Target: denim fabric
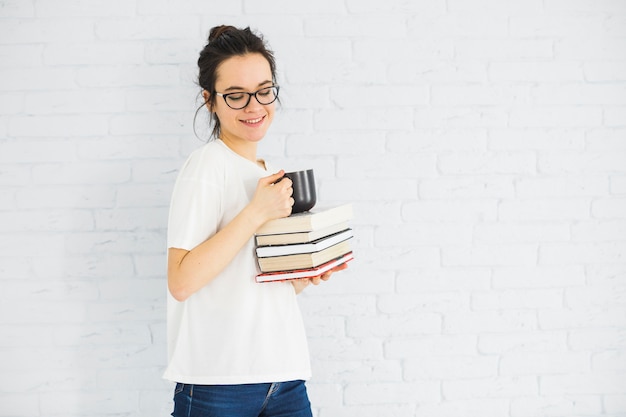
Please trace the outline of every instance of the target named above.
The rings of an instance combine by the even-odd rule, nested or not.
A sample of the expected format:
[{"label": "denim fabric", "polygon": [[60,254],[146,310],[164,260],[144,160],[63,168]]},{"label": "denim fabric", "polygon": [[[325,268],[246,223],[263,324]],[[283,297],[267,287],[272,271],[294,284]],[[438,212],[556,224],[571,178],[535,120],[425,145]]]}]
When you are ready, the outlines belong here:
[{"label": "denim fabric", "polygon": [[312,417],[311,408],[304,381],[289,381],[291,382],[233,385],[194,385],[177,383],[175,388],[173,417]]}]

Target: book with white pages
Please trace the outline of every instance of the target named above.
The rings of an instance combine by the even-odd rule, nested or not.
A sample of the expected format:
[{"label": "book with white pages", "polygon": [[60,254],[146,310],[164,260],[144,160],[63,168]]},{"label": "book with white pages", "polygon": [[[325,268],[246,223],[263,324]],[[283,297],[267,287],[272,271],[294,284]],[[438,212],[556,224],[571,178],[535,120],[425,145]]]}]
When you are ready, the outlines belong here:
[{"label": "book with white pages", "polygon": [[343,221],[322,229],[311,231],[288,233],[257,235],[255,237],[257,246],[282,245],[305,243],[309,243],[330,235],[340,232],[349,228],[349,224],[347,221]]},{"label": "book with white pages", "polygon": [[352,229],[347,229],[331,235],[323,237],[315,241],[308,243],[268,246],[260,246],[256,248],[256,253],[258,257],[268,257],[297,254],[318,252],[350,238],[353,237]]},{"label": "book with white pages", "polygon": [[271,220],[262,225],[254,234],[258,235],[303,232],[316,231],[338,223],[351,220],[353,216],[352,204],[344,204],[339,206],[327,207],[316,207],[306,212],[296,213],[286,217]]},{"label": "book with white pages", "polygon": [[257,257],[257,262],[261,272],[271,272],[313,268],[323,264],[331,260],[351,252],[351,238],[345,240],[320,251],[311,253],[287,255],[268,257]]}]

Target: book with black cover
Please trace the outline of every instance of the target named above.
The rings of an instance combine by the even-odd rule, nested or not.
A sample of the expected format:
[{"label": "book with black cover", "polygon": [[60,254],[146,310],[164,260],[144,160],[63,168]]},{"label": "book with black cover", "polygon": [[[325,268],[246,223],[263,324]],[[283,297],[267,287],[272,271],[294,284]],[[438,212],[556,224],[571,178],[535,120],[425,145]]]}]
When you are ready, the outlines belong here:
[{"label": "book with black cover", "polygon": [[307,243],[282,245],[264,246],[258,246],[256,249],[256,253],[258,257],[267,257],[289,255],[297,254],[318,252],[354,236],[351,229],[347,229],[342,231],[323,237],[315,241]]}]

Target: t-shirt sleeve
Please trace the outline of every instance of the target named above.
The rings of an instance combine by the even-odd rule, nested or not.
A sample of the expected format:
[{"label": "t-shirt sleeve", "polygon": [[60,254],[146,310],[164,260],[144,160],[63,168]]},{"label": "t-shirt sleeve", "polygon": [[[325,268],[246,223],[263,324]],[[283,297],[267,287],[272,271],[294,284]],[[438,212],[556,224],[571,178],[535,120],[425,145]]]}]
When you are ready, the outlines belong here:
[{"label": "t-shirt sleeve", "polygon": [[221,216],[219,190],[216,184],[195,178],[182,177],[177,180],[172,195],[168,223],[167,244],[168,248],[176,248],[191,250],[215,234],[219,227]]}]

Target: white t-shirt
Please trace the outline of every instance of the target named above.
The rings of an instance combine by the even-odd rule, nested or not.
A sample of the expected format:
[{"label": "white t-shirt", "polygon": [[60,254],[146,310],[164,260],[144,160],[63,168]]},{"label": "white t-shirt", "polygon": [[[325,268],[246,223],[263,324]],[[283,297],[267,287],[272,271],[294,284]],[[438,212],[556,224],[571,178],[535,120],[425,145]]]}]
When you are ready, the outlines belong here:
[{"label": "white t-shirt", "polygon": [[[310,378],[310,362],[304,326],[293,286],[289,282],[255,283],[254,276],[259,273],[254,254],[254,240],[252,237],[221,274],[183,302],[176,301],[168,291],[168,351],[169,363],[163,378],[176,382],[207,385],[278,382]],[[256,164],[236,154],[219,139],[203,146],[192,153],[179,174],[173,191],[168,226],[168,248],[193,249],[226,225],[249,203],[254,194],[259,178],[267,176],[274,172],[264,170]]]}]

